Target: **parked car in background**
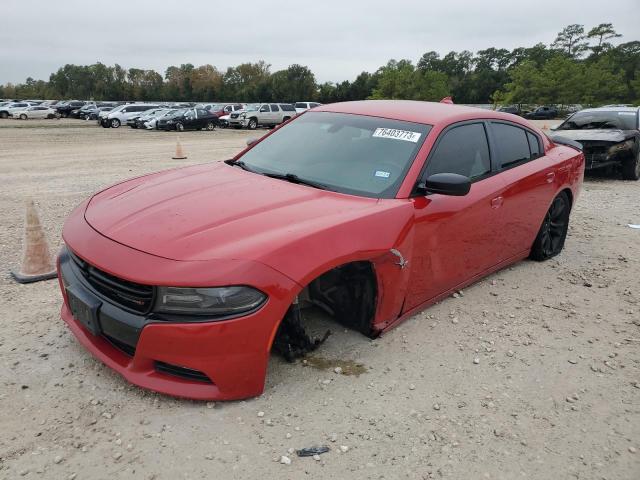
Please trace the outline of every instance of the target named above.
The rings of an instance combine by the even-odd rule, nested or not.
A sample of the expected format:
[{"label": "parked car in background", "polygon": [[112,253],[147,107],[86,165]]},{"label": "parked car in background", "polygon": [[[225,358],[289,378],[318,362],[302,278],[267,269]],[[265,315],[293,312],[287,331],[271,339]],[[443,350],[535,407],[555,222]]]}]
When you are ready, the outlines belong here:
[{"label": "parked car in background", "polygon": [[193,108],[178,111],[174,115],[160,119],[157,123],[157,129],[166,131],[173,130],[179,131],[188,130],[200,130],[205,129],[210,131],[214,130],[218,123],[218,117],[209,111],[202,109]]},{"label": "parked car in background", "polygon": [[227,114],[223,115],[218,118],[218,126],[221,128],[227,128],[229,125],[230,114]]},{"label": "parked car in background", "polygon": [[113,109],[113,106],[105,106],[99,107],[94,105],[86,109],[82,114],[80,118],[87,120],[96,120],[100,112],[107,112]]},{"label": "parked car in background", "polygon": [[156,116],[162,115],[169,110],[166,108],[162,107],[143,112],[139,115],[129,118],[126,123],[130,127],[136,129],[140,128],[144,128],[145,122]]},{"label": "parked car in background", "polygon": [[119,128],[124,123],[126,123],[129,118],[137,116],[142,112],[160,107],[156,104],[126,104],[115,108],[108,113],[101,121],[102,126],[106,128]]},{"label": "parked car in background", "polygon": [[640,180],[640,107],[602,107],[600,108],[586,109],[573,114],[554,130],[557,135],[577,142],[581,144],[585,155],[587,170],[613,167],[620,170],[624,179],[631,180]]},{"label": "parked car in background", "polygon": [[524,118],[529,119],[553,119],[558,117],[558,111],[556,107],[550,106],[541,106],[530,112],[524,113]]},{"label": "parked car in background", "polygon": [[6,119],[12,115],[14,111],[22,110],[32,105],[26,102],[9,102],[0,108],[0,118]]},{"label": "parked car in background", "polygon": [[522,113],[519,107],[514,105],[510,105],[512,106],[503,106],[497,109],[498,112],[514,114],[515,115],[521,116]]},{"label": "parked car in background", "polygon": [[296,115],[296,110],[292,104],[278,103],[266,103],[262,104],[254,104],[246,107],[245,109],[231,113],[229,120],[229,125],[235,128],[247,128],[252,130],[260,126],[272,127],[280,124],[292,118]]},{"label": "parked car in background", "polygon": [[23,108],[24,109],[15,110],[12,112],[12,116],[19,119],[23,120],[32,119],[46,119],[55,118],[59,115],[54,109],[44,106],[36,105]]},{"label": "parked car in background", "polygon": [[96,113],[96,116],[97,124],[106,128],[105,122],[108,114],[118,107],[113,107],[115,108],[108,108],[100,109],[100,111]]},{"label": "parked car in background", "polygon": [[219,118],[226,115],[229,115],[234,112],[242,110],[245,106],[244,104],[236,103],[230,104],[216,104],[209,110],[213,113]]},{"label": "parked car in background", "polygon": [[310,109],[320,106],[322,104],[315,102],[297,102],[293,105],[295,109],[298,114]]},{"label": "parked car in background", "polygon": [[145,129],[150,130],[157,129],[158,121],[162,119],[171,117],[181,109],[170,108],[172,109],[167,109],[162,112],[155,115],[145,120],[144,125],[143,125]]},{"label": "parked car in background", "polygon": [[69,117],[72,111],[77,110],[83,106],[88,102],[82,101],[72,100],[74,101],[69,101],[62,104],[58,104],[55,108],[61,117],[65,118]]}]

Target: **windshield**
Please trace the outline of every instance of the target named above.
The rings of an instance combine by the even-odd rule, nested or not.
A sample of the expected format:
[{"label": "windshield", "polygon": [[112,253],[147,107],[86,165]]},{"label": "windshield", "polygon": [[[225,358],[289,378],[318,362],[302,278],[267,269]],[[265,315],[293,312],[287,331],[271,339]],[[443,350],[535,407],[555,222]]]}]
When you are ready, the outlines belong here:
[{"label": "windshield", "polygon": [[611,129],[632,130],[637,128],[637,112],[632,110],[625,111],[587,111],[577,112],[560,125],[556,130],[571,130],[594,129]]},{"label": "windshield", "polygon": [[240,158],[248,169],[265,174],[295,175],[301,179],[325,186],[329,190],[375,198],[393,198],[431,127],[427,125],[359,115],[324,112],[309,112],[274,133],[253,147]]},{"label": "windshield", "polygon": [[309,107],[306,105],[308,104],[299,102],[295,104],[295,108],[301,108],[305,109]]},{"label": "windshield", "polygon": [[245,112],[246,111],[257,111],[260,106],[260,104],[249,104],[244,107]]}]

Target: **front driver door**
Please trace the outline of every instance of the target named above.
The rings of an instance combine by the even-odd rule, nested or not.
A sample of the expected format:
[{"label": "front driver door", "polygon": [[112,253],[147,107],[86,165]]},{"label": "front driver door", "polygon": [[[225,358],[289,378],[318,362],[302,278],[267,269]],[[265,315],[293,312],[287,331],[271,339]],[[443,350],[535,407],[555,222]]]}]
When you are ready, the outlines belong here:
[{"label": "front driver door", "polygon": [[415,216],[413,251],[409,284],[404,312],[461,285],[495,266],[500,261],[500,230],[503,182],[492,163],[485,122],[475,121],[451,126],[441,134],[429,156],[423,178],[438,173],[457,173],[468,177],[473,181],[468,195],[458,197],[434,194],[414,198]]}]

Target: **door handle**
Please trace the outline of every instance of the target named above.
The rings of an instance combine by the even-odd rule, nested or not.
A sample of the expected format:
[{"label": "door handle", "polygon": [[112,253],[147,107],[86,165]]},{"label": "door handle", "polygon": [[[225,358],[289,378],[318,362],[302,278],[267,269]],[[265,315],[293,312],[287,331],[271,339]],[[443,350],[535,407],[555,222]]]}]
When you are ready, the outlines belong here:
[{"label": "door handle", "polygon": [[547,183],[552,183],[554,180],[555,176],[555,172],[550,172],[546,174],[546,179]]},{"label": "door handle", "polygon": [[500,196],[493,198],[491,201],[491,207],[495,209],[501,207],[503,203],[503,197],[501,196]]}]

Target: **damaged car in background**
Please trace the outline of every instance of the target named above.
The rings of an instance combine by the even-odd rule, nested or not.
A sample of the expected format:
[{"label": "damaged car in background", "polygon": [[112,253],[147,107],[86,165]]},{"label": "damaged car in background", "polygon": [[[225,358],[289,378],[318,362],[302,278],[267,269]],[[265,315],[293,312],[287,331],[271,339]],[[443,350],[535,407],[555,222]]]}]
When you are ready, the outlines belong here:
[{"label": "damaged car in background", "polygon": [[554,130],[562,137],[578,142],[582,145],[586,160],[586,170],[592,170],[606,168],[614,168],[619,169],[624,179],[631,180],[640,180],[640,108],[636,107],[614,106],[581,110],[568,118]]},{"label": "damaged car in background", "polygon": [[257,140],[232,159],[154,173],[116,184],[83,201],[69,216],[62,231],[65,245],[57,260],[63,300],[61,316],[78,340],[95,356],[135,385],[171,395],[204,400],[231,400],[261,395],[272,350],[292,361],[321,346],[329,332],[313,337],[308,308],[322,310],[341,326],[375,338],[435,302],[497,270],[528,257],[540,261],[554,257],[563,250],[571,210],[582,184],[585,157],[579,149],[555,143],[526,120],[508,114],[442,103],[402,101],[358,101],[319,106],[296,117]]}]

